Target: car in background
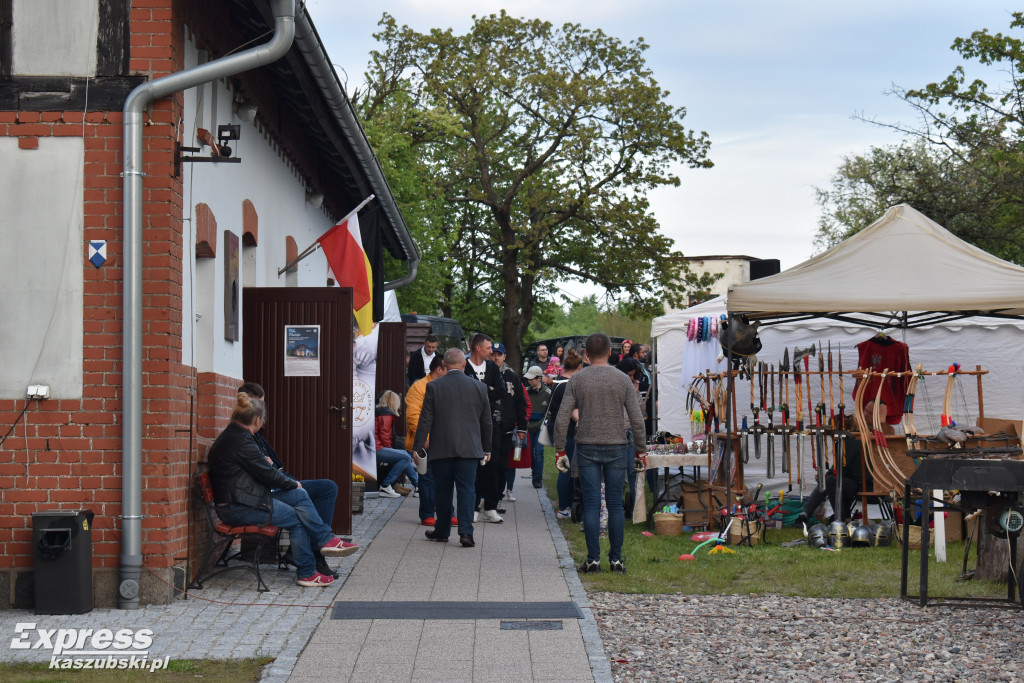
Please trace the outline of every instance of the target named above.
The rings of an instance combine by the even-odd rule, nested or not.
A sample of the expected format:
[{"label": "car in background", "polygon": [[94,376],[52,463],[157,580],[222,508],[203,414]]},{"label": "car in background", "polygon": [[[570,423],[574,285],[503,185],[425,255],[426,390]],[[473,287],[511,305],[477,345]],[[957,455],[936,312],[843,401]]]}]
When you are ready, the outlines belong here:
[{"label": "car in background", "polygon": [[[585,342],[588,335],[571,335],[534,341],[528,347],[523,356],[523,364],[522,373],[525,374],[529,367],[537,364],[537,348],[542,345],[548,346],[549,356],[554,356],[555,351],[558,346],[562,346],[564,350],[574,349],[583,357]],[[621,343],[627,338],[623,337],[610,337],[612,344],[612,355],[613,359],[621,353]]]},{"label": "car in background", "polygon": [[438,347],[441,353],[450,348],[457,347],[468,353],[468,346],[466,337],[460,324],[457,320],[446,317],[413,313],[401,315],[402,322],[409,323],[430,324],[430,333],[438,337]]}]

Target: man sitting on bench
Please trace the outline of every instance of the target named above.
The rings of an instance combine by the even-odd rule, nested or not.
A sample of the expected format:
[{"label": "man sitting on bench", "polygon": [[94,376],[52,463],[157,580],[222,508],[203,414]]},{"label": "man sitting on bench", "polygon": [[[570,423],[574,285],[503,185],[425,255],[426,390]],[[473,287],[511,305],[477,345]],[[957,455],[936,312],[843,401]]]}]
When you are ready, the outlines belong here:
[{"label": "man sitting on bench", "polygon": [[294,496],[292,505],[271,496],[270,489],[277,488],[285,492],[302,491],[301,484],[272,466],[258,445],[254,434],[265,425],[266,411],[263,400],[239,392],[232,415],[232,421],[215,440],[208,452],[209,470],[218,518],[234,526],[271,524],[288,530],[294,559],[298,568],[298,585],[305,587],[327,586],[333,582],[333,577],[317,571],[312,547],[319,548],[322,555],[337,556],[348,555],[355,550],[339,538],[323,523],[305,492]]}]

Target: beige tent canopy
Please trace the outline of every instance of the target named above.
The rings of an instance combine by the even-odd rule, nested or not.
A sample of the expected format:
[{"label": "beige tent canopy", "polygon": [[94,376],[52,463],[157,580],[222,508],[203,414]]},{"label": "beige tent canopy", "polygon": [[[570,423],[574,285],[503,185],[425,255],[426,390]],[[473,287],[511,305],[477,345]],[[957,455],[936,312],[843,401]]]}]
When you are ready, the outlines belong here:
[{"label": "beige tent canopy", "polygon": [[865,229],[826,252],[774,276],[728,288],[727,310],[767,322],[822,317],[861,323],[875,327],[917,327],[968,316],[1024,317],[1024,268],[998,258],[962,240],[908,205],[891,207],[884,216]]}]

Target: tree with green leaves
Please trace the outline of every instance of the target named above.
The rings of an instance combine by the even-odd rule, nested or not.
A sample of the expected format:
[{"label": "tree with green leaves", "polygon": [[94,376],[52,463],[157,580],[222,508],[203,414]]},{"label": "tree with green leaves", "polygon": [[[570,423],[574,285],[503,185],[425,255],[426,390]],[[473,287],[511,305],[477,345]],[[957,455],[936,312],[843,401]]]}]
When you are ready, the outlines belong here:
[{"label": "tree with green leaves", "polygon": [[[911,106],[919,119],[916,124],[881,124],[906,134],[906,141],[896,146],[871,148],[865,155],[845,158],[833,178],[831,188],[816,190],[823,212],[815,242],[818,247],[829,247],[870,224],[892,204],[909,203],[963,239],[1007,260],[1024,264],[1024,41],[1019,37],[981,30],[955,41],[952,48],[964,58],[999,70],[998,83],[992,86],[980,79],[968,81],[964,66],[958,66],[947,78],[919,89],[897,89],[893,92]],[[1024,29],[1024,12],[1013,13],[1010,29]]]},{"label": "tree with green leaves", "polygon": [[365,120],[379,122],[367,132],[390,136],[417,150],[414,174],[428,184],[430,215],[411,227],[431,258],[420,271],[438,268],[451,276],[435,290],[440,308],[450,306],[467,328],[495,332],[508,347],[511,365],[518,364],[521,344],[534,317],[553,296],[555,282],[593,282],[632,303],[659,309],[665,300],[678,305],[688,289],[708,286],[690,273],[650,212],[646,194],[654,188],[680,183],[676,168],[710,168],[708,136],[684,127],[685,109],[671,105],[644,60],[644,40],[625,43],[599,30],[510,17],[504,12],[475,19],[468,32],[459,36],[450,29],[418,33],[385,13],[377,37],[384,49],[372,53],[365,91],[353,96]]}]

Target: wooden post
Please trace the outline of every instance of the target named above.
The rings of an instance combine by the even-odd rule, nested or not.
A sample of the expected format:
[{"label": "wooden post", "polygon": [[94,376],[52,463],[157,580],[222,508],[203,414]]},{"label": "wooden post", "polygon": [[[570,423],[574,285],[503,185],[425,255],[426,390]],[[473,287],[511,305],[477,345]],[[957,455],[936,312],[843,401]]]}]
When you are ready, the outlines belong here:
[{"label": "wooden post", "polygon": [[979,423],[983,420],[984,416],[983,390],[982,387],[982,375],[981,371],[982,369],[980,365],[976,365],[976,370],[978,371],[977,378],[977,384],[978,402],[979,414],[978,419]]}]

